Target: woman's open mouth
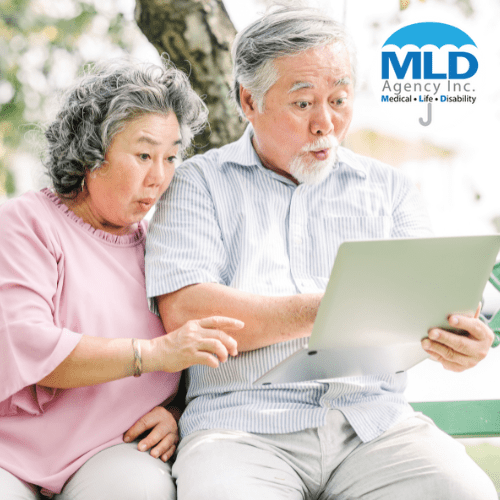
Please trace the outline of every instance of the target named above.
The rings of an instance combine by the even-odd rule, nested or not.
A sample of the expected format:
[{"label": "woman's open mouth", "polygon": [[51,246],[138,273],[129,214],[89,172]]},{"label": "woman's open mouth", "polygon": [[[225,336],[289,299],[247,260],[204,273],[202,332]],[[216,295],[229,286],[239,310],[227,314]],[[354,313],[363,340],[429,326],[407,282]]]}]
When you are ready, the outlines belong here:
[{"label": "woman's open mouth", "polygon": [[148,198],[144,199],[138,200],[138,203],[142,210],[147,211],[149,211],[152,207],[154,205],[155,199],[153,198]]}]

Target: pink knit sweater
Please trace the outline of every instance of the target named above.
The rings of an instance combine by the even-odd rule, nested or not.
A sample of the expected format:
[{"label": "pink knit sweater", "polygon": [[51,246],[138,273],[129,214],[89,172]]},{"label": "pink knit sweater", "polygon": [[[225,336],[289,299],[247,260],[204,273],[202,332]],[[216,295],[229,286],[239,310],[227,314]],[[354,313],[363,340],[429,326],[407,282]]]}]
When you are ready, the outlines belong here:
[{"label": "pink knit sweater", "polygon": [[[152,373],[93,386],[64,390],[46,389],[35,384],[62,362],[75,347],[83,334],[111,338],[152,338],[165,333],[158,317],[149,312],[145,291],[144,266],[145,223],[141,223],[134,235],[118,236],[94,229],[75,215],[48,188],[36,193],[31,192],[0,206],[0,466],[25,481],[58,493],[70,475],[98,451],[121,442],[123,433],[143,415],[175,393],[180,374]],[[134,358],[131,346],[131,364]]]}]

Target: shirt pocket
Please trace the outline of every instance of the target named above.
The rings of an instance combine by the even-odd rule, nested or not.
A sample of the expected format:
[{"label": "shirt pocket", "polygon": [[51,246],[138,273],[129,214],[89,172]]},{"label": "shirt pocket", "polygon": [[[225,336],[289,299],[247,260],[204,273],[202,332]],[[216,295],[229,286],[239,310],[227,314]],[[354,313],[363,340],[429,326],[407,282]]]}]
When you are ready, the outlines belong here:
[{"label": "shirt pocket", "polygon": [[316,275],[329,278],[336,254],[341,243],[348,240],[359,240],[386,239],[390,238],[392,222],[392,216],[336,216],[324,215],[316,221],[317,224],[316,231],[320,233],[316,243],[313,248],[313,261],[317,263]]}]

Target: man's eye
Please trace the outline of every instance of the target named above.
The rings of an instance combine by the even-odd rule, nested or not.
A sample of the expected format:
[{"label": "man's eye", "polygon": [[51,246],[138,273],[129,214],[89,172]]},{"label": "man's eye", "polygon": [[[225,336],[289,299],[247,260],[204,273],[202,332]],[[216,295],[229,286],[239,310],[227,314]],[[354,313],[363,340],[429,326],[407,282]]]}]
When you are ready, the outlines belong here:
[{"label": "man's eye", "polygon": [[140,159],[144,161],[148,160],[150,157],[150,155],[146,153],[141,153],[143,154],[139,154]]},{"label": "man's eye", "polygon": [[169,163],[174,163],[177,158],[176,156],[169,156],[171,157],[167,157],[169,158],[167,159]]},{"label": "man's eye", "polygon": [[309,106],[309,102],[305,101],[299,101],[295,104],[301,109],[305,109]]},{"label": "man's eye", "polygon": [[344,104],[346,102],[346,98],[339,98],[335,100],[335,105],[340,106]]}]

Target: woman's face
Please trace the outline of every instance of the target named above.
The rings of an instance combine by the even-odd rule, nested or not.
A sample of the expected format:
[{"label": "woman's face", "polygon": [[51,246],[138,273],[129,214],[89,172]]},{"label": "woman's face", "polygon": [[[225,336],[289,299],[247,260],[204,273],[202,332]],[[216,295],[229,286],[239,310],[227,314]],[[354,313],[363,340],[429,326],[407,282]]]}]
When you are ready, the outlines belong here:
[{"label": "woman's face", "polygon": [[146,114],[127,122],[121,131],[114,136],[105,157],[105,161],[99,169],[87,175],[85,180],[88,193],[85,200],[85,220],[95,227],[114,234],[126,234],[135,229],[134,225],[144,217],[170,184],[174,173],[174,164],[179,150],[181,138],[177,116],[173,112],[168,115]]}]

